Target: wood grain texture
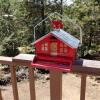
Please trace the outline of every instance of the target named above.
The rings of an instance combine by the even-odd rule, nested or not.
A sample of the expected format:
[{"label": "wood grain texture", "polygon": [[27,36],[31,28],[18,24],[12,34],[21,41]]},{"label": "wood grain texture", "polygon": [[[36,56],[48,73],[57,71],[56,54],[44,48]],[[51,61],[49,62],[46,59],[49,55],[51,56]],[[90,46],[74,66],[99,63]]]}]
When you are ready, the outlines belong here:
[{"label": "wood grain texture", "polygon": [[[75,60],[73,66],[72,71],[70,72],[75,73],[81,73],[93,75],[100,75],[100,61],[93,60],[79,59],[80,60]],[[30,66],[31,63],[34,58],[35,55],[29,54],[20,54],[12,58],[10,57],[6,57],[0,56],[0,63],[3,64],[8,64],[8,65],[12,64],[12,60],[13,58],[13,62],[15,65]]]},{"label": "wood grain texture", "polygon": [[0,88],[0,100],[3,100],[1,90]]},{"label": "wood grain texture", "polygon": [[[75,60],[72,67],[73,67],[71,72],[74,73],[83,73],[93,75],[100,75],[100,61],[93,60],[79,59],[80,60]],[[28,65],[29,66],[34,58],[35,56],[36,55],[28,54],[19,54],[19,55],[13,58],[14,63],[17,65],[26,65],[27,66]]]},{"label": "wood grain texture", "polygon": [[20,54],[16,56],[13,58],[13,61],[14,65],[19,65],[26,66],[30,66],[33,59],[34,59],[35,55],[27,54]]},{"label": "wood grain texture", "polygon": [[29,80],[30,92],[30,96],[31,100],[36,100],[35,85],[34,72],[33,68],[31,66],[27,67],[29,68]]},{"label": "wood grain texture", "polygon": [[6,64],[11,65],[12,63],[12,57],[8,57],[0,56],[0,64]]},{"label": "wood grain texture", "polygon": [[59,72],[54,70],[50,70],[50,95],[51,99],[49,100],[62,100],[62,72]]},{"label": "wood grain texture", "polygon": [[10,66],[11,74],[11,80],[12,84],[13,94],[14,100],[19,100],[18,93],[17,83],[16,76],[16,70],[15,66]]},{"label": "wood grain texture", "polygon": [[85,100],[86,88],[86,79],[87,75],[86,74],[82,74],[81,77],[81,85],[80,96],[80,100]]},{"label": "wood grain texture", "polygon": [[[10,57],[6,57],[0,56],[0,64],[6,64],[11,66],[11,72],[12,86],[13,90],[14,100],[19,100],[18,95],[17,83],[16,78],[16,70],[15,72],[16,65],[27,66],[29,66],[29,72],[30,88],[30,92],[31,100],[36,100],[35,93],[35,89],[34,76],[33,78],[34,72],[32,70],[31,66],[30,68],[31,63],[35,56],[36,55],[28,54],[20,54],[17,56],[12,58]],[[73,62],[73,67],[71,72],[74,73],[80,73],[82,74],[81,81],[81,91],[80,100],[85,100],[86,84],[86,74],[89,75],[89,74],[92,75],[100,75],[100,61],[93,60],[79,59],[80,60],[75,60],[74,64]],[[57,71],[53,70],[50,70],[50,78],[51,78],[50,82],[50,86],[51,100],[62,100],[62,72]],[[2,96],[0,92],[0,100],[2,100]]]}]

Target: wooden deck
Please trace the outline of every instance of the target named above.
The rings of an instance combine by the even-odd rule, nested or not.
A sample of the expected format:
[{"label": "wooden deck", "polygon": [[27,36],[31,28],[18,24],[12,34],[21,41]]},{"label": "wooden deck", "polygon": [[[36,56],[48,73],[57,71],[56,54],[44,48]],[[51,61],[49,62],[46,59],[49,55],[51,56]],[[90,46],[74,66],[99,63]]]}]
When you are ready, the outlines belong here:
[{"label": "wooden deck", "polygon": [[[28,54],[19,54],[18,56],[11,58],[13,57],[6,57],[0,56],[0,64],[5,64],[10,65],[11,73],[12,85],[14,100],[19,100],[18,91],[16,77],[16,73],[15,69],[17,65],[26,66],[28,66],[29,70],[29,76],[30,90],[30,94],[31,100],[36,100],[35,84],[34,81],[34,71],[32,67],[30,67],[30,63],[32,62],[34,55]],[[87,75],[100,75],[100,61],[90,60],[82,59],[78,59],[80,60],[76,60],[73,65],[73,69],[72,69],[71,73],[80,73],[81,75],[81,81],[80,96],[80,100],[85,100],[86,84],[86,79]],[[62,100],[62,72],[59,72],[54,70],[50,70],[50,96],[51,100]],[[0,100],[3,100],[1,90],[0,91]],[[55,82],[57,83],[55,86]]]}]

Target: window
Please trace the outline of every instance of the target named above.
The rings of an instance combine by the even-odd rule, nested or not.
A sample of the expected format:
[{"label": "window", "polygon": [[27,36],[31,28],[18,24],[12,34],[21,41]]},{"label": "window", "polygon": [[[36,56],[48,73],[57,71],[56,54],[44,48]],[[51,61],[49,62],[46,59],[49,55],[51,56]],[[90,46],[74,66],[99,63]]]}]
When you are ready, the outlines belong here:
[{"label": "window", "polygon": [[48,44],[49,43],[45,42],[43,44],[42,42],[41,49],[43,51],[48,51]]},{"label": "window", "polygon": [[64,43],[60,43],[60,54],[64,54],[67,53],[67,47]]},{"label": "window", "polygon": [[51,55],[56,56],[57,54],[57,43],[56,42],[52,42],[50,45],[50,51]]}]

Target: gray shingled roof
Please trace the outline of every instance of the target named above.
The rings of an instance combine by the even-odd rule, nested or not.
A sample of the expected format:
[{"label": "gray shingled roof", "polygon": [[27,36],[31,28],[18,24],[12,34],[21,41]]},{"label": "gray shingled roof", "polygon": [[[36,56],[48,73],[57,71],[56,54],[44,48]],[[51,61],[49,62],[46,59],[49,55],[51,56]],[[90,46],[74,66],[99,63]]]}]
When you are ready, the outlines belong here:
[{"label": "gray shingled roof", "polygon": [[80,41],[78,41],[80,40],[74,37],[68,33],[61,29],[60,30],[56,30],[51,32],[52,34],[53,35],[57,38],[59,39],[67,45],[68,45],[73,48],[77,48],[79,44]]}]

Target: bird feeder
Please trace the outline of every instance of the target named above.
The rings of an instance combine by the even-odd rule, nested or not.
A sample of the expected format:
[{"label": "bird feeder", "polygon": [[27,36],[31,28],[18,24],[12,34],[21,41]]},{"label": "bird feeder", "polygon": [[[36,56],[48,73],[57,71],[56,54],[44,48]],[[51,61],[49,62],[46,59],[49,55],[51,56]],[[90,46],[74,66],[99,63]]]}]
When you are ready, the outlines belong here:
[{"label": "bird feeder", "polygon": [[73,36],[63,30],[64,25],[63,24],[60,20],[52,20],[51,22],[51,26],[53,29],[53,31],[51,31],[46,35],[35,41],[33,44],[35,47],[35,58],[34,58],[32,63],[30,64],[33,66],[38,68],[47,69],[51,69],[67,72],[71,71],[73,62],[76,54],[76,50],[77,50],[79,44],[79,40]]}]

